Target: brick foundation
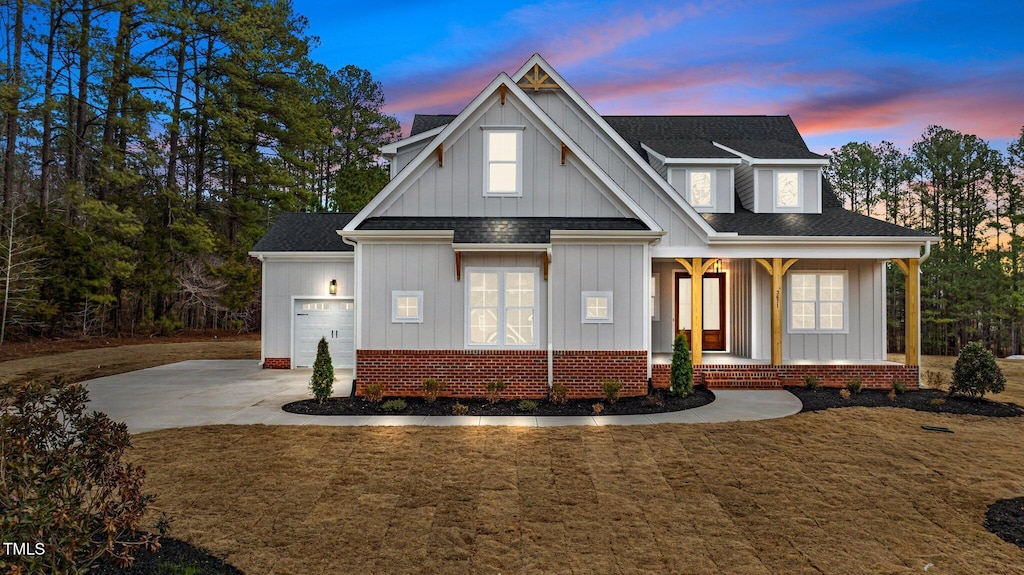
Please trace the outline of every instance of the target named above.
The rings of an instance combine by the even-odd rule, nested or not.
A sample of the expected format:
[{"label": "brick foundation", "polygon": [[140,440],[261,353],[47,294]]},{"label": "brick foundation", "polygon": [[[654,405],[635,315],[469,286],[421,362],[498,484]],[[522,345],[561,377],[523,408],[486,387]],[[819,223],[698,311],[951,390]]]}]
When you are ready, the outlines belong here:
[{"label": "brick foundation", "polygon": [[[849,364],[845,365],[794,365],[772,366],[761,364],[738,365],[706,364],[694,367],[694,385],[708,384],[710,388],[758,388],[767,389],[785,386],[805,386],[804,376],[815,375],[823,387],[843,387],[852,379],[861,379],[864,389],[890,389],[894,381],[903,380],[909,389],[917,389],[919,385],[919,367],[894,364],[862,365]],[[654,364],[652,368],[652,381],[655,388],[667,388],[670,384],[671,365],[667,364]]]},{"label": "brick foundation", "polygon": [[290,358],[265,358],[263,364],[263,369],[290,369]]},{"label": "brick foundation", "polygon": [[[498,378],[508,384],[502,395],[505,399],[547,398],[547,352],[543,350],[356,350],[356,395],[362,395],[367,385],[379,383],[384,385],[386,396],[420,396],[422,380],[432,377],[447,384],[442,396],[461,397],[484,397],[487,383]],[[555,351],[553,355],[554,381],[566,384],[571,398],[601,397],[600,381],[610,378],[622,380],[623,386],[620,395],[624,397],[647,394],[646,370],[647,351]]]}]

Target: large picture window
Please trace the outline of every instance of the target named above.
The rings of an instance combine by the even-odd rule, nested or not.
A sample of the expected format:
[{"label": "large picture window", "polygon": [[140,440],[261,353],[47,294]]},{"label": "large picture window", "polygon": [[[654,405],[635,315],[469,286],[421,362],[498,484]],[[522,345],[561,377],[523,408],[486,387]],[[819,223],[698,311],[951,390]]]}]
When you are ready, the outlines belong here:
[{"label": "large picture window", "polygon": [[844,332],[847,328],[847,277],[845,272],[791,272],[789,276],[790,290],[790,331],[795,332]]},{"label": "large picture window", "polygon": [[537,272],[533,270],[472,269],[468,271],[468,315],[467,344],[471,346],[521,346],[528,347],[537,345],[535,319],[537,304]]},{"label": "large picture window", "polygon": [[509,130],[489,129],[484,132],[485,157],[484,176],[484,196],[522,196],[522,167],[521,163],[522,149],[522,130],[517,129]]}]

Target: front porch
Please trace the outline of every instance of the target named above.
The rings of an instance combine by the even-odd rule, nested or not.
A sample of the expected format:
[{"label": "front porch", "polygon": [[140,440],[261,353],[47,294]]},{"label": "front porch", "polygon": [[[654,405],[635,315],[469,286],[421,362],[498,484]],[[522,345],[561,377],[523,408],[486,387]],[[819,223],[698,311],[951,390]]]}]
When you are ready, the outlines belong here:
[{"label": "front porch", "polygon": [[[839,360],[822,363],[803,360],[789,360],[780,365],[772,365],[768,360],[756,360],[728,354],[705,353],[702,364],[694,365],[694,385],[705,385],[710,389],[779,389],[786,386],[804,386],[807,378],[814,377],[822,387],[844,388],[850,381],[860,380],[864,389],[888,389],[897,381],[902,381],[908,389],[916,389],[919,385],[919,367],[884,361],[860,360]],[[656,388],[666,388],[670,386],[671,354],[653,354],[652,359],[652,385]]]}]

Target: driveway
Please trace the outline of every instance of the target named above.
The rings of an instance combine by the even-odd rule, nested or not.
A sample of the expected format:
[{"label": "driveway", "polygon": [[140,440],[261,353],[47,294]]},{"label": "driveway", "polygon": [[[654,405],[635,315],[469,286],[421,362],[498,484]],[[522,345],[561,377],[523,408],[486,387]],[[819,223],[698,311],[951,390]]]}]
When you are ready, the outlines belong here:
[{"label": "driveway", "polygon": [[[124,421],[132,433],[168,428],[220,424],[308,424],[308,417],[291,415],[282,411],[281,406],[292,401],[311,398],[308,387],[312,369],[283,370],[261,369],[257,360],[192,360],[85,381],[90,394],[92,408],[107,414],[116,421]],[[348,395],[351,389],[352,371],[337,370],[334,395]]]},{"label": "driveway", "polygon": [[[92,408],[106,413],[113,419],[126,422],[131,433],[178,427],[224,424],[309,425],[502,425],[529,426],[570,425],[645,425],[661,423],[705,423],[780,418],[800,412],[801,402],[787,391],[715,390],[716,400],[708,405],[686,411],[644,415],[554,417],[524,416],[505,417],[349,416],[320,417],[291,414],[281,410],[281,406],[292,401],[311,398],[307,387],[312,370],[264,370],[253,360],[193,360],[87,381]],[[338,370],[334,395],[349,395],[352,383],[351,371]]]}]

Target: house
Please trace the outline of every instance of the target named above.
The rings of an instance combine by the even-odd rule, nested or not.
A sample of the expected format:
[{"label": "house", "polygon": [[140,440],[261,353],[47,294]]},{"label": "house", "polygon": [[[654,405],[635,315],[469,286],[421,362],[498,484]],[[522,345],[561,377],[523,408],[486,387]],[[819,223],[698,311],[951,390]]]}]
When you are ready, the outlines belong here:
[{"label": "house", "polygon": [[[789,116],[601,116],[538,54],[511,76],[501,72],[460,114],[416,116],[410,136],[383,148],[391,163],[391,181],[359,214],[284,214],[251,251],[263,264],[263,367],[310,367],[320,336],[328,339],[336,366],[353,369],[358,394],[370,383],[384,384],[389,395],[417,395],[423,378],[438,377],[452,395],[482,395],[487,381],[504,380],[508,397],[544,397],[552,381],[566,384],[573,396],[598,396],[602,378],[621,379],[624,395],[647,393],[648,385],[667,386],[674,335],[683,330],[691,343],[696,379],[712,387],[766,388],[802,383],[809,374],[832,386],[859,378],[867,388],[886,388],[899,379],[914,387],[919,379],[919,266],[937,238],[844,210],[821,171],[827,160],[809,150]],[[890,262],[906,273],[906,364],[886,362],[886,267]]]}]

